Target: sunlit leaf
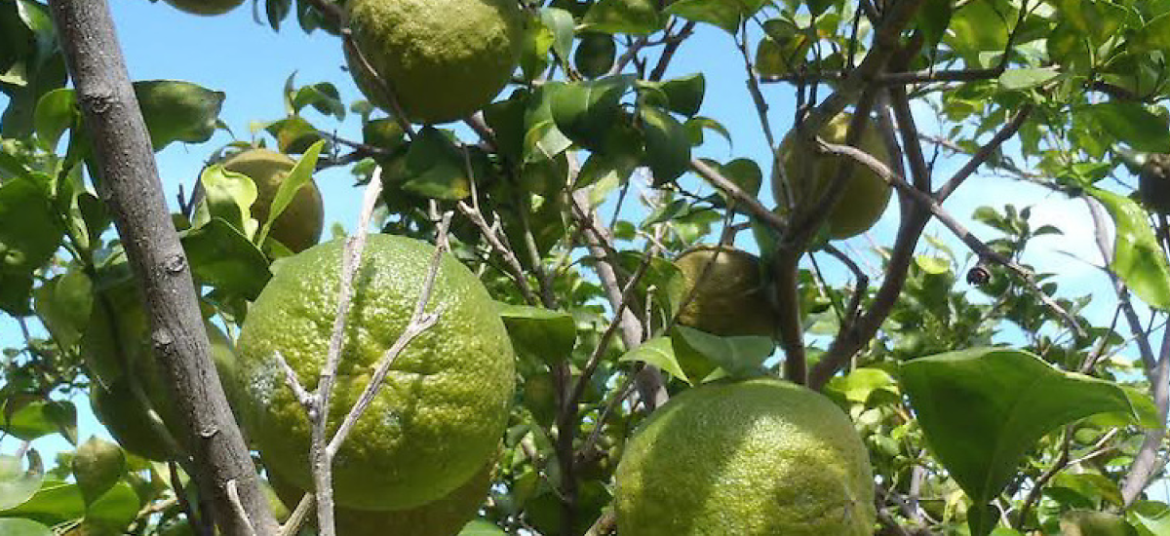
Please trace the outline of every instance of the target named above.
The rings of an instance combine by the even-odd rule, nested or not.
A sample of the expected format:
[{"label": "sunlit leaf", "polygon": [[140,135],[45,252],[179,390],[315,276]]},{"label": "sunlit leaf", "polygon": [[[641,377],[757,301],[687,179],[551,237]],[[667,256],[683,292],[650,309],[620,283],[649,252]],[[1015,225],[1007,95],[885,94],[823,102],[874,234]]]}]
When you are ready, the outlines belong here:
[{"label": "sunlit leaf", "polygon": [[201,281],[224,292],[238,295],[250,300],[255,299],[271,276],[266,257],[252,242],[237,229],[224,220],[215,218],[202,227],[192,230],[182,237],[182,242],[194,275]]},{"label": "sunlit leaf", "polygon": [[1101,189],[1092,188],[1087,191],[1103,204],[1113,218],[1115,227],[1114,252],[1109,268],[1121,278],[1138,297],[1152,307],[1163,310],[1170,310],[1170,268],[1146,216],[1146,212],[1135,202],[1127,198]]},{"label": "sunlit leaf", "polygon": [[291,203],[299,190],[312,181],[312,175],[316,168],[318,157],[324,145],[325,141],[318,141],[309,148],[281,183],[273,198],[267,219],[262,226],[256,242],[261,244],[269,233],[276,220]]},{"label": "sunlit leaf", "polygon": [[36,449],[30,449],[26,455],[30,466],[25,470],[20,458],[13,456],[0,456],[0,512],[18,506],[31,498],[40,487],[45,475],[42,461]]},{"label": "sunlit leaf", "polygon": [[689,384],[693,382],[683,372],[675,355],[670,337],[656,337],[627,352],[618,359],[622,362],[643,362],[657,367],[669,373],[673,376]]},{"label": "sunlit leaf", "polygon": [[571,354],[576,341],[577,334],[576,321],[569,312],[557,311],[536,307],[498,303],[500,313],[512,341],[518,352],[524,352],[550,364],[564,360]]}]

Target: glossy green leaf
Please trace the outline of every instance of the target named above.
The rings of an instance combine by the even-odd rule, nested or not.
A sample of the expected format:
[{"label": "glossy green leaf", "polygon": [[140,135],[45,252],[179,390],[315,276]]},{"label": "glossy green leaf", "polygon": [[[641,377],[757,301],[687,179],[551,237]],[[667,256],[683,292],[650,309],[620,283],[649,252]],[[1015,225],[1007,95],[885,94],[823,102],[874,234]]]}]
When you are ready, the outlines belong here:
[{"label": "glossy green leaf", "polygon": [[94,502],[108,492],[121,478],[126,470],[126,463],[125,456],[121,448],[117,444],[94,437],[90,437],[87,441],[78,447],[71,462],[72,471],[83,497],[88,505],[93,506]]},{"label": "glossy green leaf", "polygon": [[621,98],[633,81],[633,76],[617,76],[590,81],[565,84],[552,94],[549,104],[551,115],[558,130],[583,147],[593,150],[601,148],[621,111],[619,104]]},{"label": "glossy green leaf", "polygon": [[1056,78],[1061,73],[1056,68],[1050,67],[1045,67],[1041,68],[1031,68],[1009,69],[999,76],[999,83],[1002,88],[1009,90],[1022,90],[1029,89],[1040,86]]},{"label": "glossy green leaf", "polygon": [[192,227],[199,228],[212,219],[219,219],[226,222],[246,236],[251,236],[256,232],[257,223],[252,219],[250,207],[258,197],[258,190],[253,180],[246,175],[226,170],[221,164],[205,167],[200,176],[200,182],[203,189],[205,201],[197,209],[192,218]]},{"label": "glossy green leaf", "polygon": [[340,98],[339,92],[333,84],[325,82],[304,86],[298,89],[291,99],[291,106],[294,112],[300,112],[305,106],[311,106],[320,113],[336,117],[339,121],[345,119],[346,109]]},{"label": "glossy green leaf", "polygon": [[557,92],[564,88],[564,84],[560,82],[550,82],[539,87],[529,100],[524,119],[525,129],[522,145],[522,154],[524,162],[529,162],[541,160],[551,160],[566,150],[572,145],[572,141],[558,129],[552,115],[551,102]]},{"label": "glossy green leaf", "polygon": [[730,132],[722,124],[715,120],[707,117],[696,116],[687,120],[684,125],[689,133],[692,145],[697,146],[703,144],[704,140],[704,130],[710,130],[718,134],[727,141],[729,147],[733,144]]},{"label": "glossy green leaf", "polygon": [[691,154],[688,132],[679,122],[667,113],[653,107],[646,106],[638,108],[642,130],[645,137],[646,162],[653,174],[655,186],[670,183],[686,172],[689,167]]},{"label": "glossy green leaf", "polygon": [[528,306],[497,303],[503,321],[516,350],[533,356],[542,361],[550,364],[561,361],[569,357],[575,345],[577,334],[576,322],[571,313]]},{"label": "glossy green leaf", "polygon": [[723,337],[714,335],[685,326],[675,326],[672,338],[676,355],[680,352],[680,345],[687,350],[698,353],[733,378],[749,378],[764,375],[763,362],[771,356],[775,349],[775,343],[770,337],[756,336],[745,336]]},{"label": "glossy green leaf", "polygon": [[683,371],[675,355],[671,339],[667,337],[660,336],[652,339],[629,351],[619,358],[619,362],[643,362],[655,366],[690,385],[692,382]]},{"label": "glossy green leaf", "polygon": [[45,480],[38,491],[30,499],[11,509],[0,511],[0,516],[9,517],[25,517],[43,523],[51,525],[80,518],[85,514],[85,503],[79,488],[74,484],[53,480]]},{"label": "glossy green leaf", "polygon": [[275,221],[284,211],[293,200],[300,188],[311,183],[313,173],[316,169],[319,154],[324,146],[325,141],[318,141],[308,149],[281,183],[272,201],[267,219],[263,224],[255,243],[263,244]]},{"label": "glossy green leaf", "polygon": [[89,278],[79,270],[73,270],[43,283],[34,293],[34,308],[43,323],[59,344],[69,347],[77,343],[80,339],[88,322],[92,303],[92,285]]},{"label": "glossy green leaf", "polygon": [[155,152],[174,142],[201,143],[209,140],[217,128],[219,115],[225,96],[223,92],[213,91],[189,82],[170,80],[135,81],[133,85]]},{"label": "glossy green leaf", "polygon": [[679,0],[666,7],[664,13],[692,21],[711,24],[733,34],[737,31],[743,16],[742,9],[738,2],[732,1],[686,0]]},{"label": "glossy green leaf", "polygon": [[34,128],[40,144],[43,149],[51,151],[55,150],[61,137],[65,131],[71,128],[79,118],[79,113],[76,108],[74,95],[72,89],[60,88],[46,93],[38,100],[34,114]]},{"label": "glossy green leaf", "polygon": [[1130,509],[1128,513],[1129,518],[1134,525],[1145,531],[1141,536],[1162,536],[1170,533],[1170,507],[1163,503],[1150,500],[1136,502]]},{"label": "glossy green leaf", "polygon": [[574,33],[574,22],[572,14],[563,9],[551,7],[540,8],[539,14],[540,20],[543,25],[552,31],[553,35],[552,49],[563,61],[567,61],[571,52]]},{"label": "glossy green leaf", "polygon": [[1101,189],[1091,188],[1087,191],[1103,204],[1113,218],[1115,228],[1114,251],[1109,268],[1121,278],[1138,297],[1152,307],[1163,310],[1170,310],[1170,269],[1147,218],[1146,212],[1135,202],[1125,197]]},{"label": "glossy green leaf", "polygon": [[834,377],[826,387],[826,391],[838,393],[847,401],[857,404],[866,404],[874,393],[881,391],[896,396],[900,393],[895,379],[886,371],[878,368],[864,367],[856,369],[844,376]]},{"label": "glossy green leaf", "polygon": [[505,536],[508,534],[492,523],[482,519],[476,519],[467,524],[456,536]]},{"label": "glossy green leaf", "polygon": [[929,445],[936,457],[976,505],[986,505],[997,496],[1017,473],[1024,455],[1045,435],[1072,421],[1099,413],[1114,413],[1137,417],[1125,393],[1114,383],[1078,374],[1062,372],[1030,353],[1002,348],[975,348],[915,359],[901,365],[901,380]]},{"label": "glossy green leaf", "polygon": [[28,401],[15,397],[11,397],[4,402],[0,417],[0,430],[17,438],[30,441],[54,433],[59,433],[73,444],[77,442],[77,413],[74,404],[68,401],[52,401],[36,400]]},{"label": "glossy green leaf", "polygon": [[215,218],[203,226],[192,230],[182,237],[182,243],[193,273],[198,280],[223,292],[254,300],[271,277],[266,257],[246,236],[223,219]]},{"label": "glossy green leaf", "polygon": [[471,185],[468,177],[467,162],[460,148],[456,147],[446,135],[432,126],[427,126],[420,130],[412,142],[406,156],[406,171],[409,177],[403,188],[414,193],[427,197],[446,200],[460,200],[468,197],[471,192]]},{"label": "glossy green leaf", "polygon": [[26,276],[49,260],[60,245],[64,231],[45,185],[39,184],[32,179],[18,176],[4,181],[0,188],[0,273],[21,276]]},{"label": "glossy green leaf", "polygon": [[7,536],[54,536],[54,532],[48,527],[40,523],[29,519],[15,518],[0,518],[0,534]]},{"label": "glossy green leaf", "polygon": [[1116,100],[1092,105],[1085,109],[1109,134],[1138,151],[1163,153],[1170,152],[1170,121],[1167,117],[1154,114],[1137,102]]},{"label": "glossy green leaf", "polygon": [[0,456],[0,511],[7,510],[18,506],[33,497],[42,484],[45,476],[43,464],[39,454],[35,449],[30,449],[27,454],[29,467],[24,469],[20,458],[13,456]]},{"label": "glossy green leaf", "polygon": [[107,531],[117,533],[128,527],[136,518],[140,505],[138,497],[131,485],[124,481],[119,481],[105,493],[89,504],[85,516],[85,523],[102,531]]},{"label": "glossy green leaf", "polygon": [[269,123],[264,130],[277,139],[277,151],[292,154],[299,154],[305,152],[313,145],[325,139],[314,125],[301,116],[290,116],[290,117]]},{"label": "glossy green leaf", "polygon": [[589,8],[582,20],[585,30],[609,33],[620,33],[638,35],[652,33],[663,28],[665,17],[659,12],[656,0],[600,0]]},{"label": "glossy green leaf", "polygon": [[705,88],[705,77],[701,72],[661,82],[639,82],[639,88],[653,88],[659,90],[665,98],[665,102],[647,101],[652,104],[659,105],[673,112],[686,116],[693,116],[698,113],[704,98]]}]

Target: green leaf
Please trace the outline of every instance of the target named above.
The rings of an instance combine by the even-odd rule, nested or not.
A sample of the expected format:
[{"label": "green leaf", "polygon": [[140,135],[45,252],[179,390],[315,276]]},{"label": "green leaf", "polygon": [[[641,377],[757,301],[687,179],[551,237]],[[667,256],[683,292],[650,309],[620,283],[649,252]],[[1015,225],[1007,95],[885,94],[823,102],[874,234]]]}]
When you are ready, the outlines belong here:
[{"label": "green leaf", "polygon": [[1091,0],[1059,0],[1057,3],[1060,20],[1069,24],[1080,34],[1087,37],[1095,45],[1099,45],[1116,35],[1123,26],[1126,18],[1129,14],[1123,6],[1114,4],[1110,2],[1102,2]]},{"label": "green leaf", "polygon": [[57,341],[63,347],[71,347],[79,341],[89,320],[89,316],[92,305],[92,285],[89,278],[79,270],[73,270],[43,283],[34,293],[34,307],[42,322]]},{"label": "green leaf", "polygon": [[551,160],[566,150],[572,145],[572,141],[558,129],[552,115],[551,102],[557,92],[564,88],[564,82],[550,82],[539,87],[529,100],[524,120],[525,128],[522,145],[523,162],[531,162],[541,160]]},{"label": "green leaf", "polygon": [[72,89],[60,88],[46,93],[38,100],[34,114],[34,127],[41,147],[48,151],[54,151],[63,133],[74,125],[79,118],[79,114],[75,106],[75,99]]},{"label": "green leaf", "polygon": [[608,33],[620,33],[636,35],[649,34],[664,28],[665,17],[659,13],[656,0],[600,0],[589,8],[582,20],[584,30]]},{"label": "green leaf", "polygon": [[492,523],[486,520],[480,519],[476,519],[467,524],[456,536],[507,536],[507,533],[502,530]]},{"label": "green leaf", "polygon": [[621,111],[618,101],[635,80],[632,75],[601,78],[593,81],[569,83],[562,86],[552,94],[549,102],[550,112],[558,130],[580,145],[591,150],[597,150],[602,147]]},{"label": "green leaf", "polygon": [[54,433],[59,433],[74,445],[77,440],[77,416],[76,409],[72,402],[66,401],[24,400],[17,397],[11,397],[4,401],[2,414],[0,414],[0,430],[20,439],[29,441]]},{"label": "green leaf", "polygon": [[255,243],[263,244],[276,220],[291,203],[301,187],[311,183],[312,175],[316,168],[319,154],[324,145],[325,141],[318,141],[309,148],[281,183],[272,201],[267,220],[263,225]]},{"label": "green leaf", "polygon": [[213,91],[189,82],[169,80],[135,81],[133,85],[155,151],[161,150],[172,142],[201,143],[209,140],[216,130],[221,109],[225,96],[223,92]]},{"label": "green leaf", "polygon": [[14,508],[25,502],[35,495],[44,479],[44,468],[40,456],[35,449],[30,449],[27,454],[29,465],[27,470],[23,469],[20,458],[13,456],[0,456],[0,511]]},{"label": "green leaf", "polygon": [[11,509],[0,511],[0,515],[7,517],[25,517],[43,523],[52,525],[81,518],[85,513],[85,504],[80,491],[76,485],[56,480],[45,480],[40,488],[32,498]]},{"label": "green leaf", "polygon": [[711,24],[724,30],[734,35],[738,28],[743,15],[741,6],[735,1],[684,0],[678,0],[664,10],[664,14],[673,15],[691,21]]},{"label": "green leaf", "polygon": [[266,257],[246,236],[223,219],[214,218],[204,226],[191,230],[181,240],[193,273],[198,280],[226,293],[240,296],[253,301],[271,277]]},{"label": "green leaf", "polygon": [[683,371],[675,355],[671,339],[667,337],[660,336],[652,339],[629,351],[619,358],[619,362],[643,362],[657,367],[669,373],[673,376],[689,384],[693,384]]},{"label": "green leaf", "polygon": [[606,75],[612,68],[615,63],[617,48],[613,35],[597,32],[583,32],[579,37],[579,42],[573,57],[573,64],[583,77],[593,79]]},{"label": "green leaf", "polygon": [[7,536],[54,536],[54,532],[49,528],[42,524],[32,520],[17,518],[0,518],[0,534]]},{"label": "green leaf", "polygon": [[345,106],[340,99],[339,92],[333,84],[326,82],[304,86],[297,90],[290,103],[293,111],[298,113],[306,106],[311,106],[322,114],[335,116],[339,121],[344,120],[346,112]]},{"label": "green leaf", "polygon": [[761,188],[763,179],[762,171],[758,164],[753,160],[745,158],[739,158],[731,161],[718,167],[723,175],[734,183],[745,192],[752,196],[757,196]]},{"label": "green leaf", "polygon": [[929,255],[917,255],[915,258],[916,265],[925,273],[933,275],[939,275],[944,274],[950,271],[950,264],[948,260],[941,257]]},{"label": "green leaf", "polygon": [[616,183],[625,183],[639,163],[638,152],[622,153],[605,152],[607,153],[594,153],[590,155],[583,165],[576,181],[573,185],[574,189],[584,188],[608,179]]},{"label": "green leaf", "polygon": [[1101,202],[1112,216],[1115,226],[1114,253],[1109,268],[1121,278],[1138,297],[1152,307],[1162,310],[1170,310],[1170,269],[1144,211],[1136,202],[1111,192],[1091,187],[1087,192]]},{"label": "green leaf", "polygon": [[6,180],[0,187],[0,274],[27,276],[48,261],[60,245],[64,232],[48,192],[31,178],[17,176]]},{"label": "green leaf", "polygon": [[1170,54],[1170,12],[1166,12],[1150,20],[1131,37],[1126,42],[1130,48],[1130,52],[1134,54],[1140,54],[1152,51],[1160,51],[1164,54]]},{"label": "green leaf", "polygon": [[899,392],[895,379],[885,370],[869,367],[862,367],[854,370],[845,376],[834,377],[826,387],[827,391],[838,393],[847,401],[857,404],[866,404],[873,393],[881,391],[887,392],[897,396]]},{"label": "green leaf", "polygon": [[1127,101],[1111,101],[1088,106],[1086,110],[1106,131],[1118,140],[1127,144],[1137,151],[1163,153],[1170,152],[1170,119],[1154,114],[1137,102]]},{"label": "green leaf", "polygon": [[534,80],[540,76],[549,65],[549,52],[555,40],[554,32],[543,24],[528,24],[524,32],[520,48],[521,52],[519,62],[524,80],[529,81]]},{"label": "green leaf", "polygon": [[407,153],[405,167],[410,179],[403,185],[404,189],[426,197],[453,201],[467,198],[471,192],[471,185],[467,170],[467,163],[460,149],[455,146],[447,136],[437,129],[428,125],[418,132]]},{"label": "green leaf", "polygon": [[123,450],[116,444],[93,436],[77,448],[71,463],[72,471],[81,492],[87,504],[91,506],[120,480],[126,469],[126,462]]},{"label": "green leaf", "polygon": [[34,279],[30,276],[7,275],[0,271],[0,309],[16,317],[24,316],[32,313],[29,304]]},{"label": "green leaf", "polygon": [[692,147],[700,145],[704,142],[703,130],[712,130],[726,140],[729,146],[733,145],[730,133],[722,124],[715,120],[705,117],[697,116],[688,119],[684,125],[690,135]]},{"label": "green leaf", "polygon": [[1142,536],[1159,536],[1170,534],[1170,507],[1163,503],[1155,501],[1138,501],[1129,509],[1128,516],[1132,524],[1146,531]]},{"label": "green leaf", "polygon": [[246,175],[226,170],[220,163],[205,168],[199,177],[205,196],[205,202],[200,204],[193,217],[192,226],[198,229],[212,219],[221,219],[246,236],[252,236],[255,232],[257,224],[252,218],[250,208],[258,196],[258,189],[253,180]]},{"label": "green leaf", "polygon": [[775,344],[770,337],[756,336],[745,336],[723,337],[714,335],[685,326],[675,326],[672,339],[677,356],[680,343],[685,349],[696,352],[734,378],[750,378],[764,374],[763,364],[774,352]]},{"label": "green leaf", "polygon": [[362,128],[363,138],[363,142],[368,145],[381,148],[387,150],[394,150],[401,146],[405,138],[403,130],[396,120],[388,118],[383,118],[365,122]]},{"label": "green leaf", "polygon": [[539,10],[541,23],[553,33],[552,49],[562,61],[567,61],[571,52],[574,33],[574,22],[572,14],[563,9],[552,7],[544,7]]},{"label": "green leaf", "polygon": [[324,140],[318,129],[307,120],[300,116],[290,116],[290,117],[270,123],[263,129],[277,139],[277,149],[281,152],[291,154],[298,154],[307,151],[310,146]]},{"label": "green leaf", "polygon": [[[648,103],[662,106],[668,110],[688,117],[697,114],[701,106],[705,90],[705,78],[702,72],[662,82],[638,81],[639,90],[656,89],[644,95]],[[661,95],[665,98],[665,102],[656,102],[652,95]]]},{"label": "green leaf", "polygon": [[559,362],[569,357],[576,343],[576,322],[571,313],[528,306],[498,303],[499,311],[511,339],[517,351],[529,354],[548,364]]},{"label": "green leaf", "polygon": [[85,523],[106,532],[120,533],[136,519],[140,505],[138,496],[128,482],[119,481],[105,493],[89,504],[85,516]]},{"label": "green leaf", "polygon": [[1053,67],[1009,69],[999,76],[999,83],[1002,88],[1008,90],[1022,90],[1029,89],[1040,86],[1059,76],[1060,74],[1059,70]]},{"label": "green leaf", "polygon": [[928,443],[938,460],[977,506],[989,504],[1017,473],[1024,456],[1045,435],[1072,421],[1100,413],[1129,414],[1135,422],[1136,416],[1125,393],[1113,383],[1078,374],[1059,371],[1031,353],[1001,348],[975,348],[916,359],[901,365],[901,380]]},{"label": "green leaf", "polygon": [[652,172],[654,185],[658,186],[672,182],[688,170],[691,156],[691,148],[687,131],[679,122],[667,113],[650,106],[639,107],[642,131],[645,137],[646,162]]}]

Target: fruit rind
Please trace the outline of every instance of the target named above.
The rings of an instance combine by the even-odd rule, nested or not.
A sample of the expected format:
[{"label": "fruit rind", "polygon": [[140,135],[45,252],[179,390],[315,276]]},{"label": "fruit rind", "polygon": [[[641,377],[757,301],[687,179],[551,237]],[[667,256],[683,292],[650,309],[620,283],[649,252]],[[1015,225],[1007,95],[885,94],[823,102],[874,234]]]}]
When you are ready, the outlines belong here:
[{"label": "fruit rind", "polygon": [[168,4],[186,13],[204,16],[211,16],[224,14],[231,11],[243,3],[243,0],[163,0]]},{"label": "fruit rind", "polygon": [[787,536],[870,536],[876,514],[873,505],[873,478],[867,450],[846,415],[828,399],[802,387],[767,377],[739,382],[709,384],[683,392],[652,414],[628,443],[616,473],[615,508],[619,533],[640,536],[762,536],[780,534]]}]

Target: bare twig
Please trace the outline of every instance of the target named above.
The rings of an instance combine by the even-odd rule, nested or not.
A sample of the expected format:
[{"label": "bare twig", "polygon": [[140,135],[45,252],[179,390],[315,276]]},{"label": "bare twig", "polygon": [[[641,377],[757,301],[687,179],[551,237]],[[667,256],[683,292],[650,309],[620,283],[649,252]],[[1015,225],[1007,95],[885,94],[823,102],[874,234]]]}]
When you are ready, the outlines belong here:
[{"label": "bare twig", "polygon": [[251,536],[256,536],[255,530],[252,526],[248,518],[248,513],[242,503],[238,492],[237,485],[235,480],[229,480],[225,485],[227,494],[235,515],[239,518],[246,529]]},{"label": "bare twig", "polygon": [[1027,514],[1034,504],[1039,498],[1040,494],[1047,482],[1068,466],[1072,435],[1072,425],[1065,426],[1060,448],[1060,454],[1044,472],[1035,479],[1019,510],[1019,514],[1016,518],[1015,528],[1018,530],[1023,528],[1023,524],[1027,521]]},{"label": "bare twig", "polygon": [[1015,116],[1005,125],[984,145],[936,192],[935,196],[940,202],[945,200],[972,174],[994,154],[998,151],[1004,142],[1014,136],[1027,120],[1033,109],[1031,105],[1025,105],[1017,112]]},{"label": "bare twig", "polygon": [[509,276],[513,279],[525,300],[530,305],[536,305],[539,301],[536,295],[533,291],[522,266],[512,249],[502,242],[494,229],[487,223],[479,209],[468,204],[461,200],[456,205],[459,211],[479,229],[483,237],[487,240],[493,251],[497,252],[503,259]]},{"label": "bare twig", "polygon": [[311,493],[304,493],[298,503],[285,522],[281,529],[279,536],[293,536],[297,535],[313,510],[315,503],[315,495]]}]

